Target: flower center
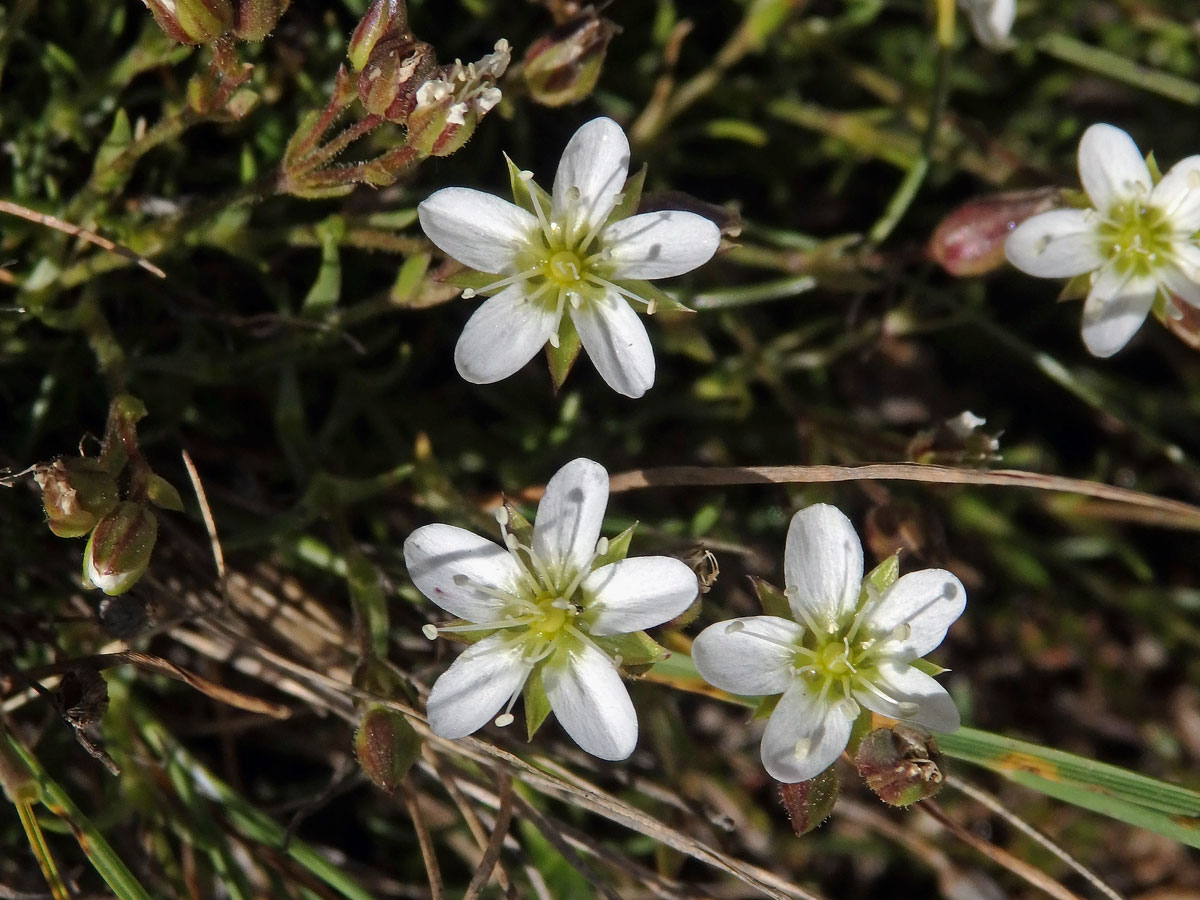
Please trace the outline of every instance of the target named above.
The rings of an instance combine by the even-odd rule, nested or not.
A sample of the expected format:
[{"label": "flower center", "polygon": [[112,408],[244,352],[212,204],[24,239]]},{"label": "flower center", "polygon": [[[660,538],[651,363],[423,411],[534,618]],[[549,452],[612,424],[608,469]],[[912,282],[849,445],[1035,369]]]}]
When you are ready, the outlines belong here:
[{"label": "flower center", "polygon": [[1156,207],[1148,207],[1135,200],[1114,207],[1097,229],[1103,253],[1113,259],[1119,271],[1127,275],[1148,275],[1165,258],[1171,255],[1173,233],[1169,217]]},{"label": "flower center", "polygon": [[841,678],[852,674],[856,671],[848,641],[844,640],[840,642],[831,642],[820,648],[813,664],[819,671],[828,676],[836,678]]},{"label": "flower center", "polygon": [[581,279],[584,273],[584,263],[575,251],[568,249],[560,249],[551,254],[545,264],[545,273],[547,278],[561,287],[572,287]]}]

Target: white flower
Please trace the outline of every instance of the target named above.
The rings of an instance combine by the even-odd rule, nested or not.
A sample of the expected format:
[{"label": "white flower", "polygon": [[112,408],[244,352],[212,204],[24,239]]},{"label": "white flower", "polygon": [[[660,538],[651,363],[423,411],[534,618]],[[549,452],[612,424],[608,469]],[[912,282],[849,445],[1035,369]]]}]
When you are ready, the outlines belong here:
[{"label": "white flower", "polygon": [[797,512],[790,524],[785,553],[786,594],[795,621],[771,615],[745,617],[713,624],[694,641],[692,659],[701,676],[718,688],[738,694],[758,696],[782,694],[767,723],[760,753],[767,772],[779,782],[808,781],[833,764],[846,746],[861,706],[889,717],[910,721],[937,731],[951,731],[959,726],[959,715],[949,695],[933,678],[912,664],[941,643],[948,628],[964,610],[965,592],[957,577],[942,569],[921,570],[901,577],[881,593],[865,583],[862,547],[850,522],[837,508],[820,503]]},{"label": "white flower", "polygon": [[1095,209],[1060,209],[1036,215],[1018,226],[1006,240],[1007,259],[1025,272],[1040,277],[1072,277],[1091,272],[1091,286],[1084,306],[1082,333],[1085,344],[1094,355],[1107,358],[1122,348],[1140,327],[1160,293],[1171,311],[1177,299],[1200,307],[1200,251],[1195,238],[1200,225],[1200,156],[1191,156],[1174,165],[1157,184],[1132,139],[1124,131],[1107,124],[1094,124],[1084,132],[1078,150],[1078,167],[1083,188]]},{"label": "white flower", "polygon": [[699,594],[696,576],[684,562],[670,557],[643,557],[596,565],[608,548],[600,532],[608,491],[608,473],[596,462],[581,458],[568,463],[550,479],[538,508],[530,547],[520,546],[515,535],[503,528],[505,547],[453,526],[437,523],[416,529],[404,543],[405,562],[414,584],[426,597],[467,624],[425,629],[428,637],[439,632],[493,632],[464,651],[432,687],[427,708],[431,729],[442,737],[457,738],[472,734],[503,710],[495,724],[511,724],[511,708],[536,668],[550,706],[567,733],[586,751],[603,759],[623,759],[632,753],[637,739],[637,717],[615,662],[601,645],[613,636],[625,635],[666,622],[684,612]]},{"label": "white flower", "polygon": [[1006,50],[1013,45],[1010,34],[1016,13],[1016,0],[958,0],[958,6],[966,12],[976,39],[987,48],[993,50]]},{"label": "white flower", "polygon": [[443,251],[472,269],[502,277],[477,292],[498,291],[471,316],[457,345],[454,358],[460,375],[472,383],[492,383],[514,374],[548,342],[556,348],[564,311],[568,314],[592,362],[608,385],[626,396],[639,397],[654,384],[655,362],[646,330],[627,300],[650,304],[627,282],[675,276],[696,268],[712,257],[719,243],[719,230],[710,220],[690,212],[669,209],[612,220],[626,182],[630,146],[621,128],[609,118],[597,118],[583,125],[569,141],[558,167],[551,197],[531,182],[529,173],[522,173],[533,211],[470,188],[450,188],[439,190],[418,206],[420,222],[427,236]]}]

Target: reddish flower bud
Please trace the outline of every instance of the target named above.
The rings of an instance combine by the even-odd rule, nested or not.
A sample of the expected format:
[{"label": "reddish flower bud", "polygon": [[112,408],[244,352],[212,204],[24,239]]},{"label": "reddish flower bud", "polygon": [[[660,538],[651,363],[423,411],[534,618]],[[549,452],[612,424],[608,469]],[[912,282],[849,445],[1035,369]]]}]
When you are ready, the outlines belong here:
[{"label": "reddish flower bud", "polygon": [[272,31],[290,4],[291,0],[238,0],[234,31],[238,38],[248,41],[261,41]]},{"label": "reddish flower bud", "polygon": [[417,103],[417,92],[437,65],[432,45],[402,37],[390,37],[377,42],[358,78],[358,95],[364,106],[369,112],[395,122],[404,123]]},{"label": "reddish flower bud", "polygon": [[53,533],[61,537],[78,537],[88,534],[95,526],[99,519],[114,510],[119,500],[117,484],[113,476],[99,465],[98,460],[82,457],[55,461],[51,464],[35,467],[34,478],[41,489],[48,525]]},{"label": "reddish flower bud", "polygon": [[531,95],[535,101],[543,105],[555,107],[579,102],[589,96],[597,83],[609,43],[619,29],[614,23],[599,16],[594,7],[588,6],[572,21],[559,26],[532,44],[525,54],[523,74]]},{"label": "reddish flower bud", "polygon": [[386,36],[404,37],[412,38],[407,28],[406,13],[403,0],[373,0],[350,38],[347,55],[354,70],[362,70],[366,65],[372,52],[379,41]]},{"label": "reddish flower bud", "polygon": [[779,785],[781,799],[796,835],[803,835],[813,830],[823,823],[831,814],[840,791],[840,777],[835,767],[830,767],[811,780],[797,783],[783,783]]},{"label": "reddish flower bud", "polygon": [[171,38],[181,43],[194,44],[210,43],[223,35],[233,27],[235,18],[234,10],[230,0],[142,0],[153,15],[160,28]]},{"label": "reddish flower bud", "polygon": [[355,736],[355,747],[357,758],[364,772],[377,787],[389,794],[395,791],[420,754],[420,738],[403,715],[381,704],[371,704],[364,713]]},{"label": "reddish flower bud", "polygon": [[879,728],[866,735],[859,746],[855,760],[858,771],[872,790],[887,804],[903,807],[936,794],[942,787],[941,755],[932,736],[927,732],[917,727],[901,723],[891,728]]},{"label": "reddish flower bud", "polygon": [[84,576],[93,585],[110,595],[120,594],[131,588],[140,578],[148,566],[157,535],[157,520],[153,513],[137,503],[125,501],[97,524],[90,537],[84,555]]},{"label": "reddish flower bud", "polygon": [[1059,188],[1042,188],[1033,190],[1001,193],[972,199],[957,208],[944,218],[934,231],[927,248],[928,255],[950,274],[960,278],[985,274],[1005,264],[1004,241],[1016,226],[1033,216],[1062,206]]}]

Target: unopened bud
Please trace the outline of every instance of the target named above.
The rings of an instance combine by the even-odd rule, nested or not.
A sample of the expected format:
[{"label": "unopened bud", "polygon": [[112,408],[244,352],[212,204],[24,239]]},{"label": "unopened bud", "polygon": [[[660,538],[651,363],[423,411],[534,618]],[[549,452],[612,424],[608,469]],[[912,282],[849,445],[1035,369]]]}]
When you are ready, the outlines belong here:
[{"label": "unopened bud", "polygon": [[153,513],[142,505],[129,501],[124,501],[98,523],[90,536],[84,555],[84,576],[91,584],[110,595],[120,594],[131,588],[140,578],[148,566],[157,535],[157,520]]},{"label": "unopened bud", "polygon": [[388,794],[393,794],[420,754],[420,738],[403,715],[381,704],[370,704],[364,713],[355,736],[355,749],[360,766],[373,783]]},{"label": "unopened bud", "polygon": [[234,30],[237,37],[247,41],[261,41],[272,31],[290,4],[291,0],[238,0]]},{"label": "unopened bud", "polygon": [[35,467],[34,477],[41,490],[48,525],[52,532],[61,537],[78,537],[88,534],[100,519],[116,508],[119,499],[117,483],[112,475],[100,466],[96,459],[80,457],[56,460],[52,464]]},{"label": "unopened bud", "polygon": [[151,12],[160,28],[172,39],[181,43],[194,44],[210,43],[223,35],[234,26],[235,15],[231,0],[142,0]]},{"label": "unopened bud", "polygon": [[591,94],[598,80],[609,43],[619,29],[614,23],[599,16],[594,7],[588,6],[574,19],[558,27],[532,44],[524,57],[524,77],[533,100],[543,105],[554,107],[580,102]]},{"label": "unopened bud", "polygon": [[832,766],[811,780],[797,783],[783,783],[779,785],[781,799],[796,835],[803,835],[813,830],[823,823],[831,814],[840,791],[840,777],[835,767]]},{"label": "unopened bud", "polygon": [[1034,190],[1007,192],[971,199],[948,214],[935,229],[927,248],[928,255],[951,275],[958,277],[970,277],[984,274],[1002,266],[1005,261],[1004,245],[1008,235],[1024,220],[1062,205],[1061,192],[1056,188],[1042,188]]},{"label": "unopened bud", "polygon": [[932,736],[927,732],[917,727],[901,723],[891,728],[876,729],[865,736],[860,744],[855,760],[858,771],[871,789],[885,802],[893,806],[905,807],[936,794],[942,787],[941,755]]},{"label": "unopened bud", "polygon": [[403,0],[373,0],[350,38],[347,55],[352,66],[356,71],[364,69],[377,43],[386,36],[411,36],[407,29],[406,12]]},{"label": "unopened bud", "polygon": [[495,44],[494,51],[475,62],[464,64],[460,61],[442,67],[420,87],[416,95],[416,105],[407,118],[409,144],[426,156],[448,156],[463,146],[473,133],[479,122],[501,100],[501,90],[494,85],[506,70],[511,57],[508,41],[502,39]]},{"label": "unopened bud", "polygon": [[398,123],[404,123],[417,103],[418,91],[437,65],[432,45],[400,36],[378,41],[358,77],[357,85],[359,97],[367,111]]}]

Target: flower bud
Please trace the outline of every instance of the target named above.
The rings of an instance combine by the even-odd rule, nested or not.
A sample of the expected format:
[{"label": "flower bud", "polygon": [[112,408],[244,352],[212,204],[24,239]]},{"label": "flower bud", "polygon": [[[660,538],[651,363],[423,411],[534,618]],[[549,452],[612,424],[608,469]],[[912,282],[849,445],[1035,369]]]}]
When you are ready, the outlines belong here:
[{"label": "flower bud", "polygon": [[619,29],[614,23],[599,16],[594,7],[588,6],[574,19],[558,27],[532,44],[525,54],[523,74],[532,98],[542,105],[554,107],[580,102],[591,93],[597,82],[609,43]]},{"label": "flower bud", "polygon": [[360,766],[373,783],[388,794],[394,793],[420,754],[420,738],[403,715],[381,704],[370,704],[364,713],[355,736],[355,749]]},{"label": "flower bud", "polygon": [[432,45],[404,37],[391,37],[378,41],[357,79],[358,96],[369,113],[382,116],[390,121],[404,123],[417,103],[418,90],[437,65]]},{"label": "flower bud", "polygon": [[941,755],[932,736],[924,730],[914,726],[901,723],[893,727],[876,729],[865,736],[859,746],[855,760],[858,771],[871,789],[885,802],[893,806],[905,807],[936,794],[942,787]]},{"label": "flower bud", "polygon": [[145,507],[130,501],[124,501],[98,523],[90,536],[84,555],[84,576],[93,585],[109,595],[116,595],[128,590],[137,582],[147,568],[156,539],[157,521],[153,513]]},{"label": "flower bud", "polygon": [[985,274],[1005,264],[1005,241],[1013,229],[1028,218],[1063,205],[1058,188],[1042,188],[1034,190],[1007,192],[971,199],[948,214],[935,229],[927,248],[928,256],[955,277],[969,277]]},{"label": "flower bud", "polygon": [[352,66],[356,71],[362,70],[366,65],[377,43],[385,36],[412,37],[407,29],[406,12],[403,0],[373,0],[350,38],[347,55]]},{"label": "flower bud", "polygon": [[291,0],[238,0],[234,30],[237,37],[246,41],[261,41],[271,32],[290,4]]},{"label": "flower bud", "polygon": [[50,464],[36,467],[33,476],[41,489],[48,525],[53,533],[61,537],[78,537],[88,534],[100,519],[116,508],[119,499],[116,479],[93,458],[78,457],[64,460],[60,459]]},{"label": "flower bud", "polygon": [[235,15],[231,0],[142,0],[151,12],[160,28],[172,39],[181,43],[192,44],[210,43],[220,37],[233,27]]},{"label": "flower bud", "polygon": [[803,835],[813,830],[823,823],[831,814],[840,791],[840,777],[835,767],[832,766],[811,780],[797,783],[783,783],[779,785],[781,799],[796,835]]},{"label": "flower bud", "polygon": [[463,146],[473,133],[480,119],[500,102],[501,92],[495,85],[506,69],[511,57],[508,41],[501,39],[495,44],[494,51],[478,61],[464,65],[459,61],[441,68],[421,86],[416,95],[416,105],[407,118],[409,144],[423,154],[430,156],[448,156]]}]

